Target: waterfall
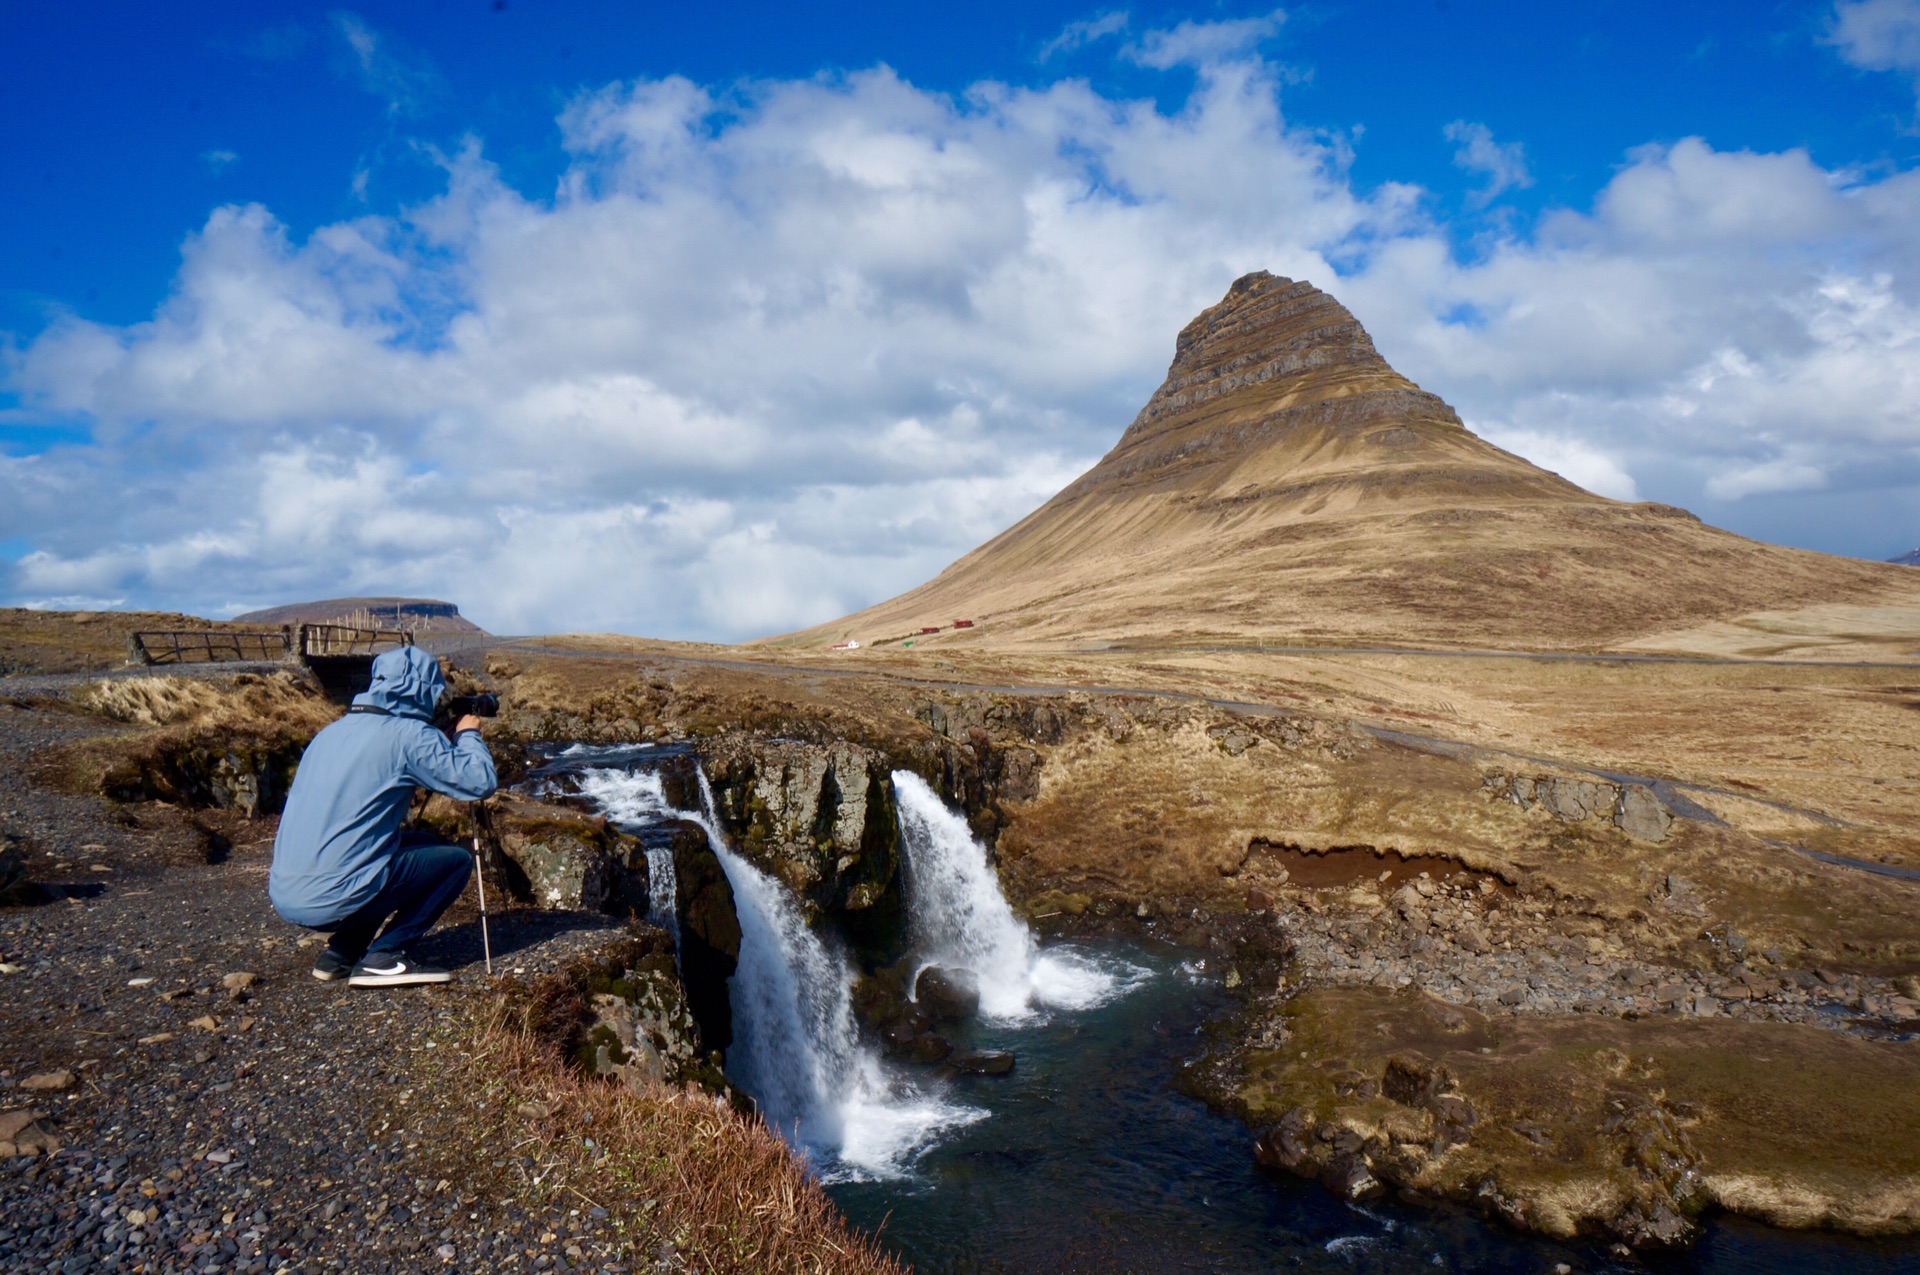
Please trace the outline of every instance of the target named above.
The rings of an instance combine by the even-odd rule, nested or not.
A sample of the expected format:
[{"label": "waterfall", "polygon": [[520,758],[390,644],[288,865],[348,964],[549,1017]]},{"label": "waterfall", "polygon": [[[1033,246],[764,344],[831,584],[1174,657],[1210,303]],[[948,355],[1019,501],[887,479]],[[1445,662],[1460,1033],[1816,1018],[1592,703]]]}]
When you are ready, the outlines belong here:
[{"label": "waterfall", "polygon": [[[984,1111],[955,1104],[897,1074],[860,1038],[851,1004],[852,967],[806,925],[798,904],[786,887],[733,852],[719,824],[707,775],[699,770],[700,810],[677,810],[666,802],[658,776],[626,770],[588,769],[579,774],[579,791],[616,822],[639,823],[662,818],[690,819],[702,827],[731,887],[742,937],[737,967],[729,983],[734,1041],[727,1051],[728,1077],[756,1100],[767,1123],[807,1156],[827,1181],[896,1177],[907,1171],[917,1153],[949,1129],[986,1117]],[[664,900],[667,916],[673,916],[671,887]]]},{"label": "waterfall", "polygon": [[[653,772],[594,768],[581,771],[576,778],[578,792],[596,805],[611,822],[626,828],[637,829],[664,819],[685,817],[667,801],[660,776]],[[677,885],[675,867],[669,846],[646,846],[648,870],[648,922],[678,936],[676,905]]]},{"label": "waterfall", "polygon": [[1076,1010],[1091,1008],[1131,989],[1147,972],[1129,965],[1105,968],[1070,948],[1041,952],[1029,928],[1011,910],[983,847],[960,816],[949,809],[920,777],[906,770],[892,773],[907,861],[909,911],[915,946],[922,964],[969,970],[979,983],[981,1015],[990,1020],[1013,1022],[1032,1017],[1045,1008]]}]

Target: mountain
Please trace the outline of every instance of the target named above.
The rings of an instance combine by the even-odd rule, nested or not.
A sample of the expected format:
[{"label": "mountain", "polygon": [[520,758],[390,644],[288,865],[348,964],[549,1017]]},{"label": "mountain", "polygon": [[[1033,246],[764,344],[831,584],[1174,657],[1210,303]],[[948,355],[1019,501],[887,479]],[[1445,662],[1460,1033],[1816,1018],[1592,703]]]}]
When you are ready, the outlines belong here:
[{"label": "mountain", "polygon": [[394,597],[351,597],[290,604],[255,611],[234,617],[233,622],[266,625],[309,623],[332,623],[357,627],[409,628],[421,633],[481,633],[485,631],[461,616],[455,604],[437,600]]},{"label": "mountain", "polygon": [[1368,643],[1593,650],[1749,614],[1834,603],[1920,605],[1920,584],[1898,568],[1757,543],[1707,526],[1681,508],[1604,499],[1474,436],[1447,404],[1391,369],[1350,311],[1312,285],[1259,272],[1245,276],[1180,332],[1167,378],[1104,459],[1026,518],[916,589],[838,621],[769,641],[783,646],[886,642],[965,618],[975,626],[937,639],[983,646]]},{"label": "mountain", "polygon": [[1920,547],[1912,551],[1888,560],[1894,564],[1912,566],[1920,566]]}]

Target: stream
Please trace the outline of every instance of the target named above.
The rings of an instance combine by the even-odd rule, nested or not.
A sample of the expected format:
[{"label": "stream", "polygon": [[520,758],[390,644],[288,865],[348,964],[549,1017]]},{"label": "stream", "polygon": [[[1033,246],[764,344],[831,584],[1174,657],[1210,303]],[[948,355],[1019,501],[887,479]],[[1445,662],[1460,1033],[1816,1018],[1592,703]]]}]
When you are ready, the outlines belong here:
[{"label": "stream", "polygon": [[[1201,1030],[1231,1004],[1191,951],[1114,942],[1041,945],[1007,905],[984,849],[917,776],[896,771],[912,947],[921,962],[969,971],[980,987],[980,1015],[948,1034],[958,1049],[1012,1050],[1018,1060],[1010,1076],[957,1076],[890,1060],[858,1029],[849,1001],[854,971],[838,947],[808,929],[787,890],[728,847],[702,773],[700,809],[674,810],[646,766],[651,749],[573,749],[562,755],[582,794],[618,825],[637,831],[662,818],[700,823],[733,888],[742,931],[739,967],[731,981],[735,1039],[727,1071],[810,1165],[848,1217],[925,1275],[1049,1272],[1460,1271],[1684,1271],[1726,1275],[1777,1271],[1920,1275],[1920,1247],[1716,1220],[1690,1252],[1623,1264],[1590,1244],[1562,1245],[1512,1233],[1460,1208],[1417,1209],[1392,1203],[1346,1205],[1314,1184],[1261,1172],[1252,1161],[1250,1130],[1176,1090],[1178,1069],[1201,1050]],[[654,881],[655,900],[674,897]]]}]

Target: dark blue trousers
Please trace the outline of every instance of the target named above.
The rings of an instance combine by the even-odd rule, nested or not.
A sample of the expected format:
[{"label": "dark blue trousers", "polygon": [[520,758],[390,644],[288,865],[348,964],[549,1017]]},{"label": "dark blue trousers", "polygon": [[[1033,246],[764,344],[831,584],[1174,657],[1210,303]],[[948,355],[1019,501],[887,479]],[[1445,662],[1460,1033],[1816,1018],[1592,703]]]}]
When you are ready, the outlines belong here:
[{"label": "dark blue trousers", "polygon": [[442,842],[431,832],[402,832],[381,891],[370,902],[335,926],[328,947],[345,959],[357,962],[369,954],[399,953],[428,930],[463,891],[473,868],[468,850]]}]

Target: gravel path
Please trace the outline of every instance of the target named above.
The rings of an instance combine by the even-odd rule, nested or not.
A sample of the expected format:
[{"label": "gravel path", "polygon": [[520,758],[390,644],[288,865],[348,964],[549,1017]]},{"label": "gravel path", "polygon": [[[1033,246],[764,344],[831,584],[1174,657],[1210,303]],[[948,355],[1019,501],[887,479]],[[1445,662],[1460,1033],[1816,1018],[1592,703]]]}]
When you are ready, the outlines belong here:
[{"label": "gravel path", "polygon": [[[438,1078],[434,1054],[456,1046],[465,1012],[486,994],[476,925],[457,911],[422,945],[421,954],[458,971],[451,987],[367,991],[317,983],[308,973],[320,941],[276,918],[264,898],[272,823],[213,825],[164,806],[124,808],[35,786],[24,764],[36,749],[103,732],[101,722],[20,706],[0,707],[0,833],[25,849],[33,880],[59,887],[46,905],[0,910],[0,1112],[31,1112],[61,1145],[53,1153],[0,1159],[0,1270],[15,1271],[623,1270],[601,1208],[518,1204],[531,1196],[508,1189],[524,1166],[506,1147],[493,1160],[455,1155],[461,1100]],[[494,919],[496,972],[527,975],[553,970],[607,939],[611,917],[526,912]]]}]

